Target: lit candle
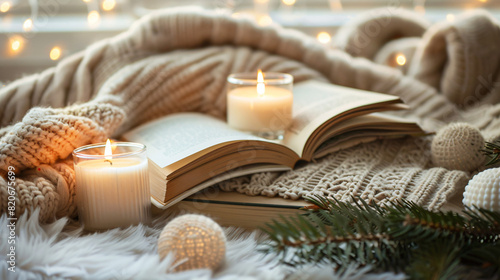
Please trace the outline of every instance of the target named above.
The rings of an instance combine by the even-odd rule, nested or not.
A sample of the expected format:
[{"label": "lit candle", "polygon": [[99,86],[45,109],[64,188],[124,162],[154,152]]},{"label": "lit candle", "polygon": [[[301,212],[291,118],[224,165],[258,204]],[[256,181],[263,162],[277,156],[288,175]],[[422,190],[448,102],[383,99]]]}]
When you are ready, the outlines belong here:
[{"label": "lit candle", "polygon": [[145,146],[140,144],[123,142],[114,143],[113,148],[119,151],[113,153],[109,139],[106,144],[87,145],[76,149],[73,153],[76,177],[76,198],[79,216],[80,220],[88,230],[101,230],[120,227],[124,228],[136,224],[149,222],[150,213],[150,198],[148,164]]},{"label": "lit candle", "polygon": [[250,132],[259,136],[274,140],[282,138],[286,129],[291,124],[293,99],[292,88],[293,78],[290,74],[273,73],[269,73],[265,75],[259,70],[256,81],[254,75],[244,73],[229,75],[228,80],[227,109],[227,119],[229,126],[242,131]]}]

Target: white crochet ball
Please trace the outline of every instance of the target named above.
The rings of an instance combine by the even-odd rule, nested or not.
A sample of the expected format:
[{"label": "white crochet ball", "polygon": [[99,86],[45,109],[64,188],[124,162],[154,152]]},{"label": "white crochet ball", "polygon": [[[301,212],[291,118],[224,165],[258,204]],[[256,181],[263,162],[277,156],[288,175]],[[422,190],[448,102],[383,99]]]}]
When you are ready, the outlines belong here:
[{"label": "white crochet ball", "polygon": [[475,175],[468,183],[465,189],[463,203],[464,205],[472,208],[474,206],[492,211],[500,211],[500,168],[492,168],[481,172]]},{"label": "white crochet ball", "polygon": [[433,139],[431,148],[432,154],[432,159],[435,165],[443,167],[452,170],[456,170],[471,171],[475,170],[483,164],[485,157],[480,150],[484,144],[484,139],[480,131],[476,128],[466,123],[452,123],[441,129]]},{"label": "white crochet ball", "polygon": [[158,252],[162,260],[170,252],[175,253],[175,263],[179,264],[174,270],[181,271],[193,269],[208,268],[214,270],[219,267],[222,262],[225,258],[226,244],[226,237],[221,227],[211,219],[205,216],[199,215],[190,214],[176,217],[164,227],[159,237],[158,244]]}]

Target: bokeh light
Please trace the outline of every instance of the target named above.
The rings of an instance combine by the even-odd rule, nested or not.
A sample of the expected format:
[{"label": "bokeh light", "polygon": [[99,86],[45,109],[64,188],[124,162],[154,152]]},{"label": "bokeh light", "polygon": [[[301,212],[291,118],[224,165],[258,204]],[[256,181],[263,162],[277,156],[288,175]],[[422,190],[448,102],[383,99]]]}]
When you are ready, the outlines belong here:
[{"label": "bokeh light", "polygon": [[52,48],[49,54],[50,59],[56,61],[54,60],[58,60],[61,56],[62,52],[60,47],[56,46]]},{"label": "bokeh light", "polygon": [[321,43],[326,44],[330,42],[331,40],[331,35],[327,32],[321,32],[317,34],[317,40]]}]

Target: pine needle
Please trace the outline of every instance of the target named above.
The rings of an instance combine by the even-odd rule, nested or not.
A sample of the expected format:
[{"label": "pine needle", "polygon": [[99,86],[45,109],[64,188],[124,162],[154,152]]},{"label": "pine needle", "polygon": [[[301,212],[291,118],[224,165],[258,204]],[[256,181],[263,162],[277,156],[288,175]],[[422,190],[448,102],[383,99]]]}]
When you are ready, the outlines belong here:
[{"label": "pine needle", "polygon": [[499,162],[500,162],[500,141],[496,141],[494,142],[486,142],[482,150],[481,148],[481,152],[485,155],[489,157],[491,159],[486,163],[487,167],[489,165],[493,165]]},{"label": "pine needle", "polygon": [[272,241],[266,245],[266,252],[276,253],[291,266],[315,263],[333,263],[339,272],[353,266],[370,267],[373,271],[404,272],[413,279],[460,279],[465,271],[477,270],[486,275],[493,275],[500,272],[500,213],[480,209],[476,213],[468,208],[461,214],[450,212],[431,212],[412,202],[404,201],[393,203],[386,208],[368,205],[365,201],[353,199],[353,204],[317,196],[307,198],[316,206],[307,209],[305,214],[273,221],[263,229],[269,236]]}]

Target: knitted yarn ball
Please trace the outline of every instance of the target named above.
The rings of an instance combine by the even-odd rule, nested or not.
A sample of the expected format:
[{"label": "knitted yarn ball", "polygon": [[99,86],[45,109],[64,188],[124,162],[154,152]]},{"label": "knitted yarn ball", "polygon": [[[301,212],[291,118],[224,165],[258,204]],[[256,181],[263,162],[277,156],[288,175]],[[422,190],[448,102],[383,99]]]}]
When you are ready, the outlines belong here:
[{"label": "knitted yarn ball", "polygon": [[466,123],[451,123],[440,130],[434,138],[431,147],[433,164],[452,170],[472,171],[481,166],[485,158],[480,150],[484,144],[484,139],[480,131],[476,128]]},{"label": "knitted yarn ball", "polygon": [[181,271],[195,269],[208,268],[214,270],[219,267],[222,262],[225,258],[226,244],[226,237],[221,227],[211,219],[205,216],[192,214],[187,214],[174,219],[166,225],[159,236],[158,245],[158,252],[162,260],[171,251],[175,254],[175,263],[179,265],[175,267],[175,271]]},{"label": "knitted yarn ball", "polygon": [[500,168],[492,168],[481,172],[475,175],[469,182],[465,189],[463,201],[464,205],[472,208],[474,206],[492,211],[500,211]]}]

